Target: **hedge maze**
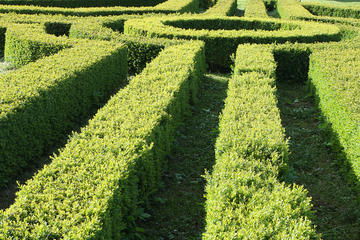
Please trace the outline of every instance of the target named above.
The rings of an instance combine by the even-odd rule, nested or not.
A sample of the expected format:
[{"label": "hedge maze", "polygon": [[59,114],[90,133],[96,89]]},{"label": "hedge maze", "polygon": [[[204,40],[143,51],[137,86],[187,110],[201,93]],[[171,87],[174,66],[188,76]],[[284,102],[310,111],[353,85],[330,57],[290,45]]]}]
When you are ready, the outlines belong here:
[{"label": "hedge maze", "polygon": [[[360,239],[360,234],[360,63],[360,8],[318,3],[301,3],[295,0],[248,0],[243,16],[238,16],[237,0],[0,0],[0,51],[4,63],[12,67],[0,72],[0,196],[0,202],[0,239],[212,239]],[[207,151],[193,146],[191,161],[204,154],[210,157],[195,175],[195,184],[203,197],[193,198],[200,212],[199,219],[184,219],[196,228],[197,234],[181,232],[182,225],[164,235],[167,222],[154,219],[158,214],[171,218],[171,209],[161,212],[160,208],[170,208],[157,192],[176,191],[163,186],[174,185],[168,176],[174,176],[178,184],[185,181],[192,167],[184,168],[185,173],[171,172],[171,160],[191,135],[194,142],[209,141]],[[306,122],[310,122],[323,152],[318,153],[311,145],[312,133],[298,136],[291,131],[308,132]],[[318,174],[335,180],[321,183],[324,190],[316,190],[319,165],[331,168]],[[216,125],[200,133],[180,133],[187,127],[198,131],[209,122]],[[211,100],[212,96],[218,100],[217,110],[205,109],[202,104]],[[186,126],[193,118],[200,119],[199,126]],[[222,103],[220,89],[222,83],[227,89]],[[301,88],[303,98],[289,96]],[[177,157],[178,164],[186,166],[189,160]],[[209,113],[212,118],[200,117],[201,113]],[[177,204],[181,207],[185,199],[179,198]],[[332,160],[324,159],[323,154],[333,156]],[[195,194],[195,190],[186,190],[187,195]],[[278,17],[270,17],[274,8]],[[162,206],[156,209],[156,200]],[[30,172],[31,177],[21,177]],[[289,97],[282,97],[284,90]],[[291,116],[296,122],[288,121]]]}]

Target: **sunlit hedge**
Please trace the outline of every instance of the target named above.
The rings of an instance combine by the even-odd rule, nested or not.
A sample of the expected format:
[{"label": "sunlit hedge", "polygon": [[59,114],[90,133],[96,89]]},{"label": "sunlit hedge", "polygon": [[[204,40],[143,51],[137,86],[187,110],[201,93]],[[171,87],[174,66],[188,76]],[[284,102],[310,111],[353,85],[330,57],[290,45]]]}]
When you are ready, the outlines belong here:
[{"label": "sunlit hedge", "polygon": [[111,93],[126,81],[127,69],[126,49],[124,45],[105,42],[98,42],[81,40],[71,41],[65,38],[58,38],[25,25],[9,26],[6,33],[7,39],[5,50],[6,58],[23,67],[0,76],[0,186],[4,186],[9,180],[13,178],[29,165],[35,162],[61,139],[78,125],[80,121],[96,108],[98,104],[107,99]]},{"label": "sunlit hedge", "polygon": [[80,132],[73,135],[66,146],[52,162],[40,171],[18,191],[16,202],[8,209],[0,214],[0,239],[9,239],[123,239],[128,228],[132,226],[138,205],[157,187],[161,172],[165,164],[164,157],[169,153],[176,128],[181,122],[183,116],[190,113],[189,103],[195,100],[197,89],[205,69],[203,43],[192,42],[187,44],[167,48],[124,88],[113,97]]},{"label": "sunlit hedge", "polygon": [[[318,238],[310,219],[312,215],[310,200],[305,189],[296,185],[288,186],[278,180],[281,170],[285,167],[288,153],[288,147],[281,123],[280,114],[277,104],[274,74],[275,76],[276,65],[273,58],[269,59],[273,48],[251,45],[238,47],[235,65],[236,72],[230,80],[224,109],[220,117],[219,134],[215,147],[216,155],[216,163],[211,174],[207,176],[206,197],[206,230],[203,236],[203,240],[226,239],[314,239]],[[265,54],[267,58],[263,61],[256,60]]]}]

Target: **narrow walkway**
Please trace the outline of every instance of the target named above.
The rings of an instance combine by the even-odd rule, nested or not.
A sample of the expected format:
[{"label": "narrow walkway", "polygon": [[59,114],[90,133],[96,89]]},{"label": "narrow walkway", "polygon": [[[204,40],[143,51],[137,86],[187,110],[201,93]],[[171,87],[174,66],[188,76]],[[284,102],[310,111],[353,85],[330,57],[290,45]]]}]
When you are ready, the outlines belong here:
[{"label": "narrow walkway", "polygon": [[150,209],[144,211],[151,216],[145,221],[138,223],[138,229],[144,229],[144,239],[150,239],[159,240],[163,239],[190,240],[201,239],[201,235],[204,230],[205,221],[205,215],[204,206],[205,200],[203,196],[205,182],[202,176],[207,168],[210,171],[214,163],[214,146],[218,132],[218,118],[223,106],[223,101],[226,97],[227,83],[228,78],[223,75],[207,75],[202,85],[200,92],[199,103],[194,107],[192,116],[186,119],[177,134],[174,145],[175,148],[168,161],[168,168],[163,179],[163,187],[153,198]]},{"label": "narrow walkway", "polygon": [[303,84],[281,82],[277,84],[277,90],[282,121],[282,123],[286,130],[286,134],[290,139],[290,153],[289,165],[291,170],[286,180],[291,183],[294,182],[305,187],[312,198],[313,208],[316,217],[313,221],[324,240],[351,240],[360,239],[360,207],[356,200],[356,195],[347,184],[339,166],[342,164],[337,155],[331,149],[327,130],[322,126],[320,114],[317,110],[312,98],[308,94],[307,87]]}]

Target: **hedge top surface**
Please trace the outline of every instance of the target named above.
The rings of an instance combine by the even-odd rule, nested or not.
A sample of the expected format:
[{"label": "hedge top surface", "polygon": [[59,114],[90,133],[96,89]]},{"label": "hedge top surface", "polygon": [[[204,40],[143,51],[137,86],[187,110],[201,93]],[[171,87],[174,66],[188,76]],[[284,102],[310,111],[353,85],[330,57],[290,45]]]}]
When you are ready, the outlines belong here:
[{"label": "hedge top surface", "polygon": [[360,11],[360,5],[348,5],[344,6],[340,5],[337,5],[335,1],[335,3],[323,2],[301,2],[301,5],[304,6],[317,6],[330,8],[334,9],[349,10],[355,10]]},{"label": "hedge top surface", "polygon": [[205,16],[191,16],[186,16],[156,17],[152,17],[141,19],[133,19],[126,21],[124,29],[127,34],[141,35],[149,37],[183,38],[188,39],[202,39],[210,37],[232,38],[235,37],[248,37],[249,39],[261,37],[262,38],[284,37],[285,38],[289,37],[322,35],[335,34],[339,34],[339,28],[332,25],[321,23],[314,23],[295,21],[287,21],[275,19],[242,18],[234,17],[223,17],[217,18]]},{"label": "hedge top surface", "polygon": [[75,8],[53,7],[32,6],[20,5],[4,5],[0,4],[0,13],[9,13],[32,14],[60,14],[70,16],[106,16],[113,15],[136,14],[159,13],[193,12],[198,10],[199,3],[198,0],[169,0],[152,7],[123,7],[119,6],[109,7],[83,7]]}]

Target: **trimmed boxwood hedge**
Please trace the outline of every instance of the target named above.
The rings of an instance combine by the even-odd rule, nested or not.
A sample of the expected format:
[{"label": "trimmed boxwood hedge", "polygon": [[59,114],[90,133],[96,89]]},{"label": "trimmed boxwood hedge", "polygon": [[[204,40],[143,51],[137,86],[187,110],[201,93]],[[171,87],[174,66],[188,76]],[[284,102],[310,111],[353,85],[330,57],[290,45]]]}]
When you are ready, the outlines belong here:
[{"label": "trimmed boxwood hedge", "polygon": [[267,9],[266,8],[263,0],[248,0],[247,3],[245,10],[244,16],[247,17],[268,18],[269,17],[267,13]]},{"label": "trimmed boxwood hedge", "polygon": [[174,13],[195,12],[199,9],[199,0],[169,0],[152,7],[102,7],[80,8],[72,8],[50,7],[29,6],[7,5],[0,5],[0,13],[7,13],[30,14],[59,14],[67,16],[108,16],[113,15],[136,14],[163,13],[166,14]]},{"label": "trimmed boxwood hedge", "polygon": [[[314,49],[310,57],[309,83],[312,87],[322,113],[330,126],[341,146],[346,156],[348,166],[350,170],[349,175],[353,183],[356,183],[356,189],[359,190],[360,182],[360,100],[359,96],[360,90],[359,80],[360,70],[360,50],[359,46],[355,47],[350,44],[339,46],[334,46],[321,49]],[[330,142],[336,147],[335,141]]]},{"label": "trimmed boxwood hedge", "polygon": [[126,44],[128,51],[128,59],[129,73],[133,74],[136,73],[140,73],[147,63],[148,63],[157,56],[159,52],[166,47],[183,43],[186,41],[178,40],[160,39],[125,35],[120,33],[123,31],[124,22],[128,19],[134,18],[130,16],[120,16],[118,17],[107,17],[89,18],[85,21],[78,21],[72,24],[69,34],[70,38],[79,38],[103,40],[118,42]]},{"label": "trimmed boxwood hedge", "polygon": [[16,24],[9,27],[6,32],[5,43],[5,61],[13,63],[15,67],[19,67],[27,64],[43,57],[52,55],[56,53],[65,48],[71,47],[70,43],[64,39],[54,37],[45,33],[45,29],[43,29],[37,25],[31,24]]},{"label": "trimmed boxwood hedge", "polygon": [[313,14],[315,15],[326,16],[336,17],[349,18],[360,18],[360,7],[355,7],[345,6],[347,7],[342,6],[338,6],[329,4],[319,3],[303,3],[302,6]]},{"label": "trimmed boxwood hedge", "polygon": [[[108,98],[110,94],[122,84],[126,82],[127,68],[126,49],[124,45],[106,42],[79,40],[71,40],[46,34],[40,26],[15,25],[7,27],[7,40],[5,50],[6,58],[22,67],[15,71],[0,75],[0,142],[0,187],[2,187],[29,165],[34,163],[45,153],[62,139],[95,109]],[[59,52],[53,56],[53,52]]]},{"label": "trimmed boxwood hedge", "polygon": [[341,18],[337,17],[319,16],[314,16],[297,1],[295,0],[277,0],[277,9],[281,18],[287,19],[300,20],[304,20],[320,22],[331,23],[337,23],[351,25],[356,26],[360,26],[360,21],[357,19]]},{"label": "trimmed boxwood hedge", "polygon": [[288,19],[297,19],[298,17],[303,18],[310,18],[314,17],[311,13],[302,6],[298,1],[294,0],[277,0],[277,5],[276,3],[277,9],[277,10],[281,18]]},{"label": "trimmed boxwood hedge", "polygon": [[163,168],[166,164],[164,158],[169,151],[176,128],[181,122],[183,116],[190,113],[190,102],[195,100],[198,86],[205,70],[204,45],[200,42],[191,42],[187,44],[167,48],[124,88],[113,97],[80,132],[73,135],[63,150],[53,159],[52,163],[46,166],[24,185],[18,193],[15,203],[5,211],[0,212],[0,239],[7,239],[119,239],[124,239],[135,219],[138,206],[158,187],[158,182]]},{"label": "trimmed boxwood hedge", "polygon": [[[272,46],[246,45],[240,45],[238,49],[235,64],[236,71],[229,82],[228,96],[225,101],[225,107],[220,117],[219,134],[215,147],[216,155],[216,162],[211,175],[207,175],[206,198],[206,230],[203,236],[203,240],[262,239],[319,239],[310,220],[312,214],[310,200],[307,196],[307,191],[300,186],[287,186],[278,180],[280,173],[286,166],[288,147],[281,121],[275,93],[275,77],[276,64],[272,55]],[[266,58],[259,62],[265,53]]]},{"label": "trimmed boxwood hedge", "polygon": [[[152,17],[141,19],[131,19],[125,22],[124,29],[125,34],[137,36],[156,37],[175,39],[189,39],[202,40],[205,42],[207,62],[214,68],[228,68],[232,63],[230,55],[235,52],[237,46],[242,43],[271,43],[275,42],[279,43],[288,42],[305,42],[336,41],[340,39],[340,30],[336,26],[318,23],[311,23],[296,21],[288,21],[272,19],[261,19],[249,18],[227,17],[195,16],[177,16],[175,17]],[[228,30],[219,30],[221,28]]]},{"label": "trimmed boxwood hedge", "polygon": [[0,0],[0,4],[9,5],[28,5],[48,7],[107,7],[116,6],[133,7],[150,6],[154,6],[164,1],[165,0],[104,0],[100,1],[96,0]]},{"label": "trimmed boxwood hedge", "polygon": [[203,15],[207,15],[219,17],[224,16],[233,16],[237,9],[237,0],[217,0],[216,4],[207,10]]}]

